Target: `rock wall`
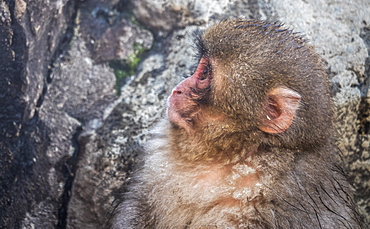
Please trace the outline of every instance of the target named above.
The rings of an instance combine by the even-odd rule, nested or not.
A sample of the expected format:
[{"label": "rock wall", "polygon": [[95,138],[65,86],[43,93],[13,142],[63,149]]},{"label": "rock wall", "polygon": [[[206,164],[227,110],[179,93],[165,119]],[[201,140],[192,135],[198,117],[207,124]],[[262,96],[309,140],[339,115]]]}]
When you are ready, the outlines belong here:
[{"label": "rock wall", "polygon": [[108,216],[111,205],[130,172],[141,151],[140,145],[145,142],[149,127],[163,115],[165,100],[172,87],[185,75],[189,75],[194,65],[194,51],[191,47],[193,31],[205,28],[222,19],[240,17],[284,22],[286,26],[302,34],[327,61],[327,69],[332,77],[333,95],[338,111],[338,146],[351,181],[357,193],[357,203],[370,223],[370,117],[370,57],[370,2],[366,0],[355,0],[350,3],[344,0],[248,0],[222,0],[212,1],[168,0],[158,1],[100,0],[78,1],[69,0],[41,1],[21,0],[0,0],[0,167],[0,228],[101,228]]}]

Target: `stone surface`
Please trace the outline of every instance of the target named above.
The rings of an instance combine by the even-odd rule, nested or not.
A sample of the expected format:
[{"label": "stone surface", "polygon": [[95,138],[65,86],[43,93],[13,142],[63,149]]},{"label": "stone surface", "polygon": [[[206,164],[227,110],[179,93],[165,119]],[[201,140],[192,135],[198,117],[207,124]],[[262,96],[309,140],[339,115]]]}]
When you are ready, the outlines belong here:
[{"label": "stone surface", "polygon": [[[0,0],[0,131],[0,228],[101,228],[107,219],[114,199],[122,192],[121,186],[125,183],[141,151],[140,145],[146,141],[148,130],[164,113],[166,98],[174,85],[194,70],[194,51],[191,47],[193,32],[206,27],[222,19],[233,17],[257,18],[284,22],[287,27],[301,33],[327,61],[327,67],[333,81],[333,97],[338,108],[338,144],[351,180],[357,192],[357,201],[370,223],[370,141],[369,137],[370,123],[369,87],[370,83],[370,2],[366,0],[355,0],[350,3],[344,0],[286,0],[282,1],[260,0],[222,0],[212,1],[168,0],[158,1],[100,0],[78,1],[70,0],[42,1],[18,0]],[[128,72],[120,85],[116,83],[112,61],[120,62],[134,58],[141,61],[137,68],[119,70]],[[150,50],[136,56],[138,47]]]},{"label": "stone surface", "polygon": [[50,64],[55,54],[59,52],[58,47],[64,47],[64,40],[68,25],[73,17],[74,3],[62,0],[54,1],[26,1],[22,0],[8,1],[0,0],[0,54],[0,119],[0,162],[1,166],[0,179],[0,228],[31,228],[36,226],[47,228],[54,227],[57,223],[59,202],[58,182],[64,179],[61,170],[54,168],[55,164],[48,161],[46,151],[49,141],[44,124],[39,120],[38,111],[44,95],[45,83],[48,77]]},{"label": "stone surface", "polygon": [[[146,49],[150,49],[154,38],[150,32],[137,26],[135,26],[128,15],[121,12],[119,8],[115,7],[118,3],[114,4],[103,1],[89,1],[81,4],[79,8],[79,16],[77,19],[79,25],[81,29],[81,35],[84,39],[90,51],[91,58],[97,62],[100,63],[118,59],[127,59],[129,56],[134,54],[136,46]],[[128,10],[124,8],[123,10]]]}]

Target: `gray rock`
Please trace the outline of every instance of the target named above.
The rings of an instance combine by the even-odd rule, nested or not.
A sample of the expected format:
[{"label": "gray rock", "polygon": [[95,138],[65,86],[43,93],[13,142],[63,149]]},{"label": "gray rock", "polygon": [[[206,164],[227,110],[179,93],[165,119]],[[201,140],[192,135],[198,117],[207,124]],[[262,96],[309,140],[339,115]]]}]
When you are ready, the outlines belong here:
[{"label": "gray rock", "polygon": [[150,32],[137,26],[133,25],[133,23],[127,15],[123,14],[116,9],[114,2],[96,1],[90,1],[81,4],[79,10],[78,25],[81,31],[81,36],[83,37],[90,52],[91,57],[95,62],[102,63],[118,59],[127,59],[129,56],[134,54],[136,46],[146,49],[150,49],[154,38]]},{"label": "gray rock", "polygon": [[49,142],[47,130],[44,125],[39,119],[38,111],[43,100],[49,73],[49,68],[55,52],[60,52],[58,48],[63,48],[67,26],[73,17],[74,3],[61,0],[52,2],[46,1],[30,2],[21,0],[13,1],[0,1],[0,51],[1,55],[0,66],[0,115],[1,119],[0,126],[0,162],[1,166],[0,179],[0,227],[5,228],[17,228],[24,227],[31,228],[37,226],[49,228],[57,224],[58,217],[59,199],[64,183],[60,166],[49,161],[46,152]]}]

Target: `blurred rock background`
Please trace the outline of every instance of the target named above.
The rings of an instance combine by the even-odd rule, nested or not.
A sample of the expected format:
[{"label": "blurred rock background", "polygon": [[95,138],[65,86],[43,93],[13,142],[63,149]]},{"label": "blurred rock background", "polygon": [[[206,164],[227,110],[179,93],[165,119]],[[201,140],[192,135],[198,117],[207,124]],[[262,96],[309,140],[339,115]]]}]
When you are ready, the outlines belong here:
[{"label": "blurred rock background", "polygon": [[332,78],[333,98],[337,106],[339,139],[338,143],[346,169],[357,194],[356,200],[364,216],[370,221],[370,69],[370,2],[366,0],[201,0],[161,0],[157,1],[141,0],[0,0],[0,228],[101,228],[107,218],[110,207],[125,181],[140,150],[140,144],[146,141],[148,130],[163,114],[166,98],[172,87],[193,70],[194,63],[192,44],[192,34],[195,30],[205,28],[222,19],[240,17],[284,22],[287,27],[302,34],[327,62],[327,69]]}]

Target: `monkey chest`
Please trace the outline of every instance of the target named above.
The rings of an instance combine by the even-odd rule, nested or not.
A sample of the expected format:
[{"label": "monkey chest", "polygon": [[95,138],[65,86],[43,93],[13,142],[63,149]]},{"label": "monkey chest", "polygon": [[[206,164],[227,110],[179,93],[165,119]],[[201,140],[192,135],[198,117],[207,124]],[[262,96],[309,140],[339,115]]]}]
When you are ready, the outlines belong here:
[{"label": "monkey chest", "polygon": [[[248,224],[249,220],[254,218],[256,200],[261,197],[261,185],[260,178],[255,169],[245,165],[240,165],[232,167],[203,167],[202,169],[183,171],[177,171],[170,174],[160,174],[164,179],[162,184],[153,189],[155,193],[151,201],[154,206],[154,214],[156,218],[161,219],[159,223],[165,228],[169,225],[173,228],[183,228],[185,224],[190,228],[239,228],[244,224]],[[159,225],[158,228],[163,228]]]}]

